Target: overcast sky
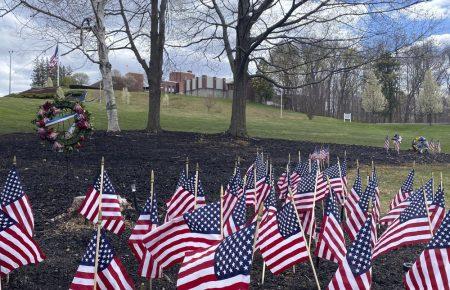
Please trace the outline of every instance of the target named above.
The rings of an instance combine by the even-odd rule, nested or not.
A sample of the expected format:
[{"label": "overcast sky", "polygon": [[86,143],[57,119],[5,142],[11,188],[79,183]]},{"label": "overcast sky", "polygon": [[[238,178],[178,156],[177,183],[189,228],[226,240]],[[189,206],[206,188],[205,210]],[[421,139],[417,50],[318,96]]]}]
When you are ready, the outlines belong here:
[{"label": "overcast sky", "polygon": [[[19,92],[29,88],[31,81],[31,75],[33,60],[37,57],[43,55],[49,57],[54,53],[54,44],[46,42],[39,38],[39,35],[35,34],[30,37],[29,33],[23,33],[22,28],[23,27],[22,20],[17,19],[12,15],[8,15],[0,19],[0,97],[8,93],[9,73],[9,51],[13,51],[12,56],[12,92]],[[188,56],[186,52],[175,51],[171,51],[171,57],[174,61],[175,65],[168,66],[165,71],[176,70],[184,71],[191,70],[197,75],[205,74],[223,77],[232,77],[229,68],[226,58],[222,62],[216,61],[207,61],[203,58],[198,56]],[[442,19],[442,21],[432,34],[432,37],[442,44],[450,44],[450,0],[433,0],[422,4],[417,10],[430,12],[425,15],[422,13],[417,14],[413,13],[409,13],[406,18],[431,17]],[[91,63],[77,52],[72,54],[61,57],[61,64],[70,66],[77,72],[84,72],[89,75],[91,84],[100,78],[97,65]],[[140,66],[135,60],[134,56],[131,51],[116,51],[111,53],[110,57],[113,69],[118,69],[121,73],[132,72],[143,72]]]}]

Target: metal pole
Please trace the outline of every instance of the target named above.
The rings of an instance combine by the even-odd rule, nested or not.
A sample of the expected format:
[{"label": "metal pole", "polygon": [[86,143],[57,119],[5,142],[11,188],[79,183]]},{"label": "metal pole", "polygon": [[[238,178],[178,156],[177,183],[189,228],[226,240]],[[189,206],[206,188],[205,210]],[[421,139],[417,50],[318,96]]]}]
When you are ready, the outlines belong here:
[{"label": "metal pole", "polygon": [[11,49],[9,52],[9,96],[11,93],[11,89],[12,73],[12,55],[13,51]]},{"label": "metal pole", "polygon": [[60,83],[60,61],[59,57],[60,59],[59,46],[59,41],[57,44],[57,87],[59,87]]}]

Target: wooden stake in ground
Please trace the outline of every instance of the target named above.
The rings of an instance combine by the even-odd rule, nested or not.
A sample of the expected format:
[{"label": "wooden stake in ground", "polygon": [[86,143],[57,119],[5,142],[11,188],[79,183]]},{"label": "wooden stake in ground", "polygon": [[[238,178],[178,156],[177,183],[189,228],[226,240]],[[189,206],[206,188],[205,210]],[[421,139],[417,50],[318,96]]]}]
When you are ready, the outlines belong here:
[{"label": "wooden stake in ground", "polygon": [[[432,238],[433,236],[433,230],[431,222],[429,209],[428,207],[427,198],[425,190],[422,189],[422,193],[423,193],[424,197],[425,205],[427,213],[427,216],[429,224],[430,232]],[[422,179],[422,188],[423,188],[424,183]]]},{"label": "wooden stake in ground", "polygon": [[223,208],[224,190],[223,185],[221,185],[220,194],[220,232],[222,240],[224,237],[224,228],[223,211],[224,211]]},{"label": "wooden stake in ground", "polygon": [[185,166],[186,179],[187,177],[188,179],[189,164],[189,157],[186,157]]},{"label": "wooden stake in ground", "polygon": [[199,169],[199,165],[197,162],[196,165],[195,176],[194,193],[194,211],[197,207],[197,202],[198,186],[198,179]]},{"label": "wooden stake in ground", "polygon": [[[150,200],[151,204],[150,208],[152,209],[153,207],[154,198],[153,200],[154,193],[154,172],[155,171],[151,170],[150,183]],[[149,278],[148,289],[152,290],[152,279],[151,277]]]},{"label": "wooden stake in ground", "polygon": [[[316,202],[317,186],[317,182],[319,171],[318,169],[316,172],[315,183],[315,185],[313,197],[312,217],[313,222],[315,222],[315,208]],[[311,248],[311,241],[313,233],[313,229],[311,227],[311,233],[309,233],[308,247]],[[317,163],[320,161],[316,160]],[[294,205],[294,207],[296,210],[295,206],[295,202]],[[318,163],[317,165],[319,165]]]},{"label": "wooden stake in ground", "polygon": [[99,202],[97,226],[97,233],[96,248],[94,264],[94,290],[98,289],[97,288],[98,273],[99,253],[100,244],[101,236],[102,211],[102,200],[104,176],[104,157],[102,157],[101,161],[100,182],[100,190],[98,198]]},{"label": "wooden stake in ground", "polygon": [[[291,199],[291,202],[293,206],[297,217],[298,223],[304,239],[306,244],[306,238],[305,233],[303,229],[301,220],[297,210],[296,209],[294,200],[294,196],[290,188],[288,186],[288,192]],[[310,263],[314,276],[317,287],[317,289],[319,289],[320,290],[321,288],[313,262],[311,255],[310,248],[307,243],[305,246],[308,253],[308,255]]]}]

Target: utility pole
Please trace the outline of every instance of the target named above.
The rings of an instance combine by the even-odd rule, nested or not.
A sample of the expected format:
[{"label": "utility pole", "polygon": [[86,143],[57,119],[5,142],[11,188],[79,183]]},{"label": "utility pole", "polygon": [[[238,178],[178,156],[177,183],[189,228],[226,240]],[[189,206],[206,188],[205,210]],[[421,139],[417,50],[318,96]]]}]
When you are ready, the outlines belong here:
[{"label": "utility pole", "polygon": [[12,73],[12,55],[13,51],[11,49],[9,52],[9,96],[11,93],[11,89]]}]

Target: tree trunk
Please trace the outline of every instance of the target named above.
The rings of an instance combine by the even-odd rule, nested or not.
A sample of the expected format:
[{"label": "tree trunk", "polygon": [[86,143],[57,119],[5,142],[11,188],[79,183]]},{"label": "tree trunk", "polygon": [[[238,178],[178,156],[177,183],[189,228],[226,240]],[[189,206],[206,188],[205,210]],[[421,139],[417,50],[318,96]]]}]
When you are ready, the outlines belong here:
[{"label": "tree trunk", "polygon": [[232,112],[231,121],[230,125],[229,132],[232,136],[239,137],[245,137],[247,133],[246,128],[246,106],[247,84],[248,79],[246,73],[240,75],[236,75],[234,78],[234,86],[232,108]]},{"label": "tree trunk", "polygon": [[233,78],[234,78],[234,88],[233,95],[232,112],[229,130],[228,130],[231,135],[237,137],[244,137],[247,135],[246,124],[246,105],[248,82],[249,81],[248,74],[248,67],[250,48],[250,31],[252,24],[250,21],[249,11],[251,10],[249,0],[240,0],[238,3],[238,14],[236,30],[236,45],[237,49],[235,54]]},{"label": "tree trunk", "polygon": [[151,1],[151,29],[150,33],[151,43],[149,70],[147,73],[147,77],[149,85],[149,105],[147,126],[146,130],[154,133],[161,131],[160,118],[161,83],[163,71],[163,51],[165,39],[165,15],[167,0],[162,0],[158,9],[158,1]]},{"label": "tree trunk", "polygon": [[112,132],[120,131],[118,119],[118,114],[115,96],[113,88],[112,75],[111,63],[109,61],[109,49],[106,44],[106,37],[104,21],[105,17],[105,7],[106,1],[102,0],[100,1],[96,1],[92,2],[94,10],[96,14],[96,34],[98,46],[99,67],[102,77],[103,88],[105,93],[106,99],[106,107],[108,126],[107,131]]}]

